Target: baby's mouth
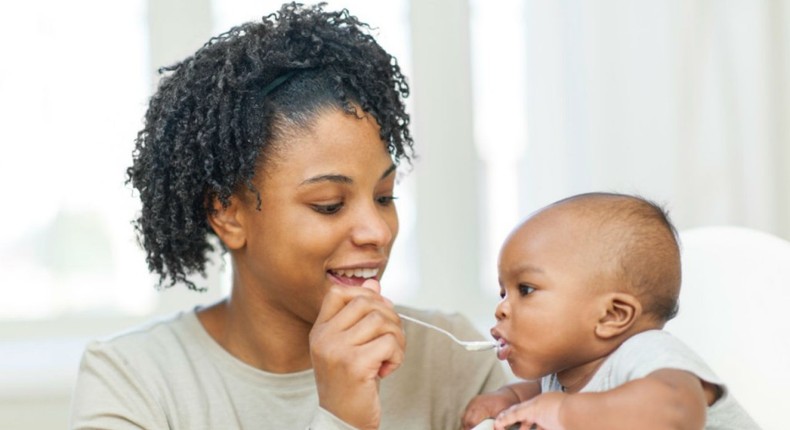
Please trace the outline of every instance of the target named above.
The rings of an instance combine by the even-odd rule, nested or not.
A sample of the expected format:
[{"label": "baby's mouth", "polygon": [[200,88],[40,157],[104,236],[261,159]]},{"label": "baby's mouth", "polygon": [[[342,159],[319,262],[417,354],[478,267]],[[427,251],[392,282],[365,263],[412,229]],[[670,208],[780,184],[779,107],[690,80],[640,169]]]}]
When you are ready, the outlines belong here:
[{"label": "baby's mouth", "polygon": [[501,337],[497,339],[496,353],[497,351],[497,358],[500,360],[506,360],[510,352],[509,344],[505,339]]}]

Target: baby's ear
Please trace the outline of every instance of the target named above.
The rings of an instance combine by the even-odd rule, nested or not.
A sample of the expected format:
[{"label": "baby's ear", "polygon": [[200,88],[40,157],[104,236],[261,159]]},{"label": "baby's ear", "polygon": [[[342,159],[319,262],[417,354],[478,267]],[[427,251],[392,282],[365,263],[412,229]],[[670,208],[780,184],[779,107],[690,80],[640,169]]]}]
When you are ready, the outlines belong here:
[{"label": "baby's ear", "polygon": [[246,230],[244,226],[241,204],[240,200],[235,196],[231,196],[228,207],[224,207],[218,198],[213,199],[212,204],[213,209],[208,215],[208,222],[215,233],[228,249],[233,250],[243,247],[246,243]]},{"label": "baby's ear", "polygon": [[606,339],[615,337],[625,332],[632,327],[642,312],[642,307],[640,301],[634,296],[630,294],[621,292],[615,292],[607,294],[605,301],[605,308],[595,327],[595,334],[599,337]]}]

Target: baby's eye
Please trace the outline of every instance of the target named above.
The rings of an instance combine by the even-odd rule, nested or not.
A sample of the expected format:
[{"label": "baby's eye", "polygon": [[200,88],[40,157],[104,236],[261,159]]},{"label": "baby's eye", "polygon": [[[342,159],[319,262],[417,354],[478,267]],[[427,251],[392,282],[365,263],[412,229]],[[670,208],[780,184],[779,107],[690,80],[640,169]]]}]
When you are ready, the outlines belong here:
[{"label": "baby's eye", "polygon": [[522,296],[526,296],[534,292],[534,288],[530,286],[522,284],[521,283],[518,287],[519,294]]},{"label": "baby's eye", "polygon": [[313,210],[321,214],[328,215],[334,214],[338,212],[343,206],[342,202],[335,203],[326,205],[320,205],[316,204],[312,205]]}]

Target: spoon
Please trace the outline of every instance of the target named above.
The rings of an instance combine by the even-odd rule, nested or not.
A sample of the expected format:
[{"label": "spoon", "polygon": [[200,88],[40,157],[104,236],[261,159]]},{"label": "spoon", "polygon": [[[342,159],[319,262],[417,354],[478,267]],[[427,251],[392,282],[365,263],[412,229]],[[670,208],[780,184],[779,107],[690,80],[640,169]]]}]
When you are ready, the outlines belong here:
[{"label": "spoon", "polygon": [[462,341],[458,339],[452,334],[445,330],[425,322],[399,313],[399,317],[402,319],[407,320],[437,331],[451,338],[455,342],[469,351],[481,351],[495,348],[497,346],[497,342],[493,341]]}]

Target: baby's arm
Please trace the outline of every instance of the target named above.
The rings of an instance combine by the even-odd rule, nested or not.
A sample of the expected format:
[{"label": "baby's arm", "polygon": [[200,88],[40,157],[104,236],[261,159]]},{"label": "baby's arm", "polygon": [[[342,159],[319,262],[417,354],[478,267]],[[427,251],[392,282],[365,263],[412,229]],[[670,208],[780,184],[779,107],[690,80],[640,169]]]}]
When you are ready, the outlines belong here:
[{"label": "baby's arm", "polygon": [[540,383],[534,382],[522,382],[506,385],[496,391],[482,394],[475,397],[468,403],[462,419],[463,429],[471,429],[485,419],[497,416],[500,412],[509,407],[528,400],[540,394]]},{"label": "baby's arm", "polygon": [[570,394],[558,392],[546,393],[512,407],[498,415],[495,424],[495,430],[503,430],[513,423],[522,422],[521,428],[529,428],[533,424],[546,430],[599,429],[701,429],[705,426],[706,409],[717,397],[717,387],[703,382],[697,377],[685,371],[670,369],[660,369],[645,377],[628,382],[610,391],[595,393],[582,393]]}]

